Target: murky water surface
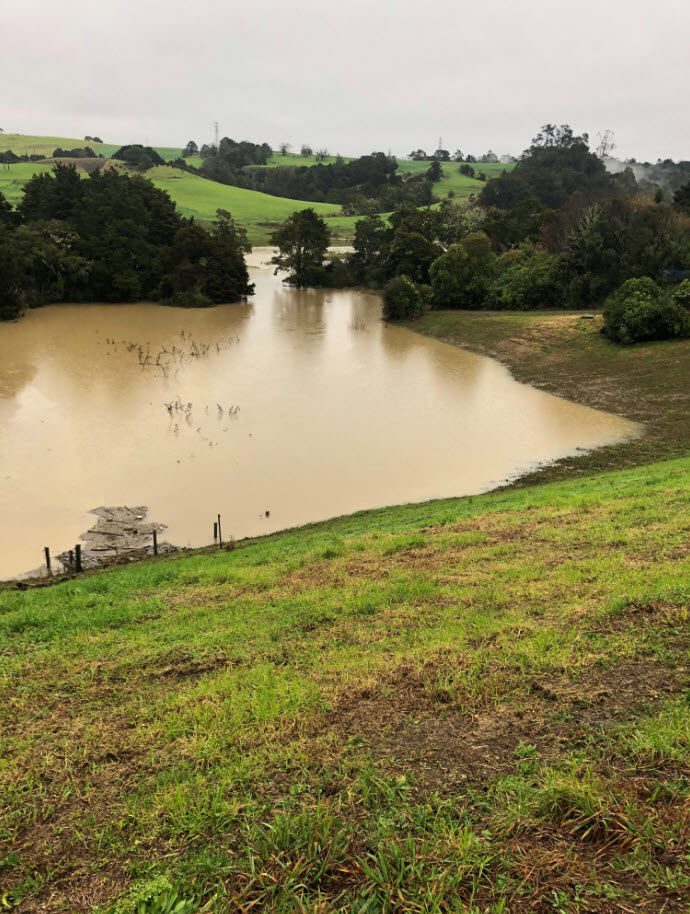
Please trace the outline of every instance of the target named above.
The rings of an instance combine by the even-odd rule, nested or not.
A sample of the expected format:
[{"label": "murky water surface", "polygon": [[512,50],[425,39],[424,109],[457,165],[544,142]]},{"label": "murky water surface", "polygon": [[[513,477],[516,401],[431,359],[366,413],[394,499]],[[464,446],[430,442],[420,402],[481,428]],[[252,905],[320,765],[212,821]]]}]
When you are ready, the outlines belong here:
[{"label": "murky water surface", "polygon": [[240,538],[370,507],[479,492],[536,463],[607,443],[636,432],[635,425],[615,416],[579,406],[515,382],[499,363],[381,322],[379,298],[353,291],[296,291],[284,286],[263,263],[266,252],[251,255],[256,292],[251,302],[193,311],[151,305],[58,305],[30,312],[21,322],[0,325],[0,579],[40,565],[44,544],[56,551],[71,546],[95,519],[85,512],[99,505],[148,504],[151,519],[169,524],[166,538],[181,546],[209,543],[215,514],[222,512],[224,534]]}]

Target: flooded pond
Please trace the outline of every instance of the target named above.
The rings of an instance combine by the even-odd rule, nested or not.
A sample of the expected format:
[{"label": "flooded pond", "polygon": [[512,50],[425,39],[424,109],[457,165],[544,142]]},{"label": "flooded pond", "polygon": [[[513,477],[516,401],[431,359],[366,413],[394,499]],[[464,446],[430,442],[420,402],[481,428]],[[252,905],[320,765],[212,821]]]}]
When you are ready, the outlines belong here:
[{"label": "flooded pond", "polygon": [[353,291],[297,291],[284,286],[265,264],[266,252],[256,251],[251,259],[256,294],[250,302],[199,310],[171,309],[152,304],[52,306],[30,312],[19,322],[0,326],[0,580],[39,565],[44,544],[56,551],[71,546],[94,521],[88,510],[100,505],[147,505],[151,519],[167,523],[166,539],[182,546],[212,542],[214,516],[222,513],[224,536],[245,537],[371,507],[476,493],[534,465],[636,434],[636,427],[626,420],[563,400],[514,381],[500,363],[381,322],[378,297]]}]

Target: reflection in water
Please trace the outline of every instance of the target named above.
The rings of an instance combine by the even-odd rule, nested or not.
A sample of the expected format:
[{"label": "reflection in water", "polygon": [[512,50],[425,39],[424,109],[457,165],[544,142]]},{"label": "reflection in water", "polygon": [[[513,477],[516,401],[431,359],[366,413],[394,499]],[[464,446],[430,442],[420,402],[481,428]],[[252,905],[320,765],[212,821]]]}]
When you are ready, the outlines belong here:
[{"label": "reflection in water", "polygon": [[[199,545],[211,540],[213,516],[221,511],[227,535],[252,535],[368,507],[478,492],[533,464],[635,433],[635,426],[625,420],[569,403],[512,380],[501,364],[381,322],[378,297],[353,291],[297,291],[286,287],[254,256],[255,295],[251,303],[188,311],[152,305],[61,305],[33,311],[18,323],[0,326],[0,365],[13,367],[0,375],[0,409],[5,409],[0,440],[1,578],[38,565],[44,544],[57,550],[71,545],[90,524],[86,511],[101,504],[145,504],[156,519],[169,523],[168,539],[181,545]],[[229,407],[240,405],[239,415],[229,416]]]}]

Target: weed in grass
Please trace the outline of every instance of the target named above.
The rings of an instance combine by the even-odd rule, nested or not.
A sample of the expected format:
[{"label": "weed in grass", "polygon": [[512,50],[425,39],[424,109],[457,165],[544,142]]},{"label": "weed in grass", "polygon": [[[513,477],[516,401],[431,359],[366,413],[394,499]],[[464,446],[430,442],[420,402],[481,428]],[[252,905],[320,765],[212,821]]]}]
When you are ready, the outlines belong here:
[{"label": "weed in grass", "polygon": [[626,752],[641,765],[653,767],[662,767],[674,764],[683,764],[687,766],[690,761],[690,698],[685,697],[669,704],[656,715],[643,721],[622,738]]}]

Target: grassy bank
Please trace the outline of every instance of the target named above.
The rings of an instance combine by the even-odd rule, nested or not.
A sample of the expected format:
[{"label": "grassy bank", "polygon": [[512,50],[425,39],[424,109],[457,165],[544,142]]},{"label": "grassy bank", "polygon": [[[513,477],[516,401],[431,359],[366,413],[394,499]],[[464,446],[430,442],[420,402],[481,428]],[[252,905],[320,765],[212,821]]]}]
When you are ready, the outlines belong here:
[{"label": "grassy bank", "polygon": [[289,912],[574,912],[687,911],[690,904],[690,721],[688,653],[690,582],[690,459],[573,481],[370,512],[246,543],[233,550],[162,560],[86,576],[46,589],[0,592],[0,786],[0,899],[22,912],[92,911],[98,904],[121,912],[169,910],[133,901],[159,895],[190,903],[179,912],[260,910]]},{"label": "grassy bank", "polygon": [[517,379],[577,402],[616,413],[644,424],[645,432],[641,438],[604,448],[580,457],[568,458],[524,478],[519,484],[530,484],[537,480],[566,478],[576,473],[587,473],[614,468],[632,466],[690,454],[690,340],[661,342],[621,346],[609,342],[601,334],[602,319],[600,313],[587,320],[582,314],[533,312],[522,313],[441,311],[429,313],[409,326],[416,331],[496,358],[506,364]]}]

